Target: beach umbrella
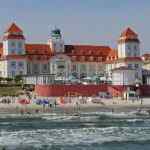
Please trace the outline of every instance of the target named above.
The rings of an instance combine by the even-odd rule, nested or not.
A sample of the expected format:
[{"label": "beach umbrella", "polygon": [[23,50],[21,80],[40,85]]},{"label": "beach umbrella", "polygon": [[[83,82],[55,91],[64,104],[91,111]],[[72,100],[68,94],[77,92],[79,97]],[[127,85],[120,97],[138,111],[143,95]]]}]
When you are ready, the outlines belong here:
[{"label": "beach umbrella", "polygon": [[23,105],[30,104],[32,102],[30,100],[24,99],[19,99],[18,102],[19,103]]},{"label": "beach umbrella", "polygon": [[20,99],[19,98],[18,103],[24,106],[24,110],[21,111],[27,111],[27,107],[26,106],[31,103],[31,101],[27,99]]}]

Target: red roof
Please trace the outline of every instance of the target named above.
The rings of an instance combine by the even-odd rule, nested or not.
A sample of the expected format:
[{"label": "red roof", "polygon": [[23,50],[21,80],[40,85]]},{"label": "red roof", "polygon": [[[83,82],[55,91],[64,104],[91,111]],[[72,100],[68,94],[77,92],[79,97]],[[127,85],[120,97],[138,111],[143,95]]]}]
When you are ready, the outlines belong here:
[{"label": "red roof", "polygon": [[76,61],[95,61],[93,62],[98,61],[105,61],[106,58],[109,53],[112,49],[110,47],[106,46],[101,46],[85,45],[65,45],[65,51],[67,55],[72,57],[73,59],[71,60]]},{"label": "red roof", "polygon": [[6,33],[22,33],[23,32],[21,28],[19,27],[14,23],[12,23],[7,29],[5,32]]},{"label": "red roof", "polygon": [[24,55],[19,55],[13,54],[11,55],[3,56],[2,55],[1,60],[5,60],[18,59],[16,60],[20,59],[23,60],[21,59],[26,59],[26,56]]},{"label": "red roof", "polygon": [[126,29],[122,32],[120,37],[127,37],[132,36],[137,37],[138,36],[132,29],[128,27],[127,29]]},{"label": "red roof", "polygon": [[25,47],[27,55],[51,55],[52,54],[51,51],[50,46],[47,44],[26,44]]},{"label": "red roof", "polygon": [[142,61],[142,58],[140,57],[127,57],[123,59],[126,61]]},{"label": "red roof", "polygon": [[107,58],[107,60],[115,60],[119,57],[118,56],[117,50],[113,49],[108,53]]},{"label": "red roof", "polygon": [[12,39],[20,39],[24,40],[26,38],[22,35],[18,35],[10,34],[8,35],[4,35],[3,40]]},{"label": "red roof", "polygon": [[110,64],[120,62],[136,62],[134,61],[138,62],[136,61],[141,62],[143,61],[141,57],[126,57],[124,58],[118,58],[114,60],[112,59],[113,60],[109,60],[105,61],[106,64]]},{"label": "red roof", "polygon": [[118,42],[120,43],[129,42],[134,42],[132,41],[136,42],[140,42],[138,38],[138,34],[134,32],[131,28],[126,28],[128,29],[124,30],[121,34]]}]

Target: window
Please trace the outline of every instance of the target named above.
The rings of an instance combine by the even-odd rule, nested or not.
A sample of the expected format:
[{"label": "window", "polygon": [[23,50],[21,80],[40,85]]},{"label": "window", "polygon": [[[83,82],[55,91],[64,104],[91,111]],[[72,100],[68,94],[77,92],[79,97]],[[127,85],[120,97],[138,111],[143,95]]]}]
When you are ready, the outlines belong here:
[{"label": "window", "polygon": [[18,54],[23,54],[23,52],[22,51],[18,51]]},{"label": "window", "polygon": [[15,71],[12,71],[11,73],[12,77],[15,77]]},{"label": "window", "polygon": [[139,68],[139,64],[135,64],[135,68]]},{"label": "window", "polygon": [[132,68],[132,64],[128,64],[128,68]]},{"label": "window", "polygon": [[58,69],[64,69],[66,67],[63,65],[58,65]]},{"label": "window", "polygon": [[39,64],[33,64],[33,72],[34,74],[38,74],[40,72],[39,69]]},{"label": "window", "polygon": [[15,54],[15,50],[11,50],[11,54]]},{"label": "window", "polygon": [[83,71],[87,70],[86,69],[86,65],[85,64],[81,64],[80,69]]},{"label": "window", "polygon": [[14,60],[12,63],[11,61],[11,66],[12,68],[16,68],[16,62]]},{"label": "window", "polygon": [[18,44],[18,48],[20,48],[21,50],[22,46],[22,42],[19,42]]},{"label": "window", "polygon": [[131,48],[129,44],[127,47],[128,50],[131,50]]},{"label": "window", "polygon": [[77,67],[74,63],[72,66],[72,70],[74,73],[77,69]]},{"label": "window", "polygon": [[18,65],[21,69],[22,68],[24,67],[24,63],[23,62],[19,62]]},{"label": "window", "polygon": [[11,46],[14,47],[16,46],[15,42],[11,42]]},{"label": "window", "polygon": [[42,67],[42,71],[43,73],[47,73],[48,71],[48,64],[43,64]]},{"label": "window", "polygon": [[135,78],[138,79],[138,72],[135,73]]},{"label": "window", "polygon": [[129,50],[127,55],[130,56],[131,56],[131,52]]}]

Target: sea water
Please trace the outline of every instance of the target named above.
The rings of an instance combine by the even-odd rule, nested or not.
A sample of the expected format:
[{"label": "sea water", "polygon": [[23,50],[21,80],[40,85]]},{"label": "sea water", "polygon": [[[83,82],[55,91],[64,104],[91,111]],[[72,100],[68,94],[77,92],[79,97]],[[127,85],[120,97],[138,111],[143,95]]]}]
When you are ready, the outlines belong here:
[{"label": "sea water", "polygon": [[79,116],[73,115],[43,115],[38,117],[36,116],[29,117],[25,116],[14,115],[0,116],[0,149],[11,150],[150,150],[150,118],[142,116],[138,117],[134,115],[131,115],[123,113],[116,114],[114,113],[96,113],[86,113]]}]

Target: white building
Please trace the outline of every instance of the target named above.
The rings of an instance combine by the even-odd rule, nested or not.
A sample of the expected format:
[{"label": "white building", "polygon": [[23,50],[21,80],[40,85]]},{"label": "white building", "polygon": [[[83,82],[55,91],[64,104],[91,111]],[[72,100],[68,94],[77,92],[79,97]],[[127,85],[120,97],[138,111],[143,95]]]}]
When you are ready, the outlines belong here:
[{"label": "white building", "polygon": [[136,79],[135,77],[136,73],[135,69],[133,69],[126,67],[119,67],[121,68],[117,68],[112,71],[112,84],[115,85],[135,85],[136,83],[135,84]]},{"label": "white building", "polygon": [[118,41],[118,48],[116,51],[108,46],[83,45],[65,45],[63,37],[60,30],[56,28],[57,29],[52,30],[50,38],[48,40],[47,44],[37,44],[27,43],[23,34],[23,30],[14,23],[4,32],[2,44],[0,42],[0,76],[5,77],[13,77],[17,75],[21,75],[36,76],[41,75],[54,74],[56,78],[60,78],[64,79],[72,75],[78,78],[88,77],[92,77],[96,75],[103,75],[108,78],[112,80],[112,70],[119,67],[124,66],[135,70],[135,78],[141,80],[142,80],[142,60],[140,54],[140,42],[136,33],[129,28],[123,31]]}]

